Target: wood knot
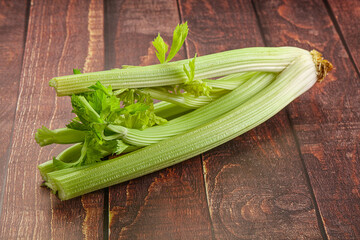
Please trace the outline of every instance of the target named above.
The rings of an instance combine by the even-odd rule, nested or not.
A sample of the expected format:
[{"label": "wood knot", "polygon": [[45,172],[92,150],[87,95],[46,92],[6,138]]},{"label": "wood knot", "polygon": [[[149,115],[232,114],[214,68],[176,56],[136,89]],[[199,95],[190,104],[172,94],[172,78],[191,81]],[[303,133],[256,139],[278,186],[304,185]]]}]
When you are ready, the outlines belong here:
[{"label": "wood knot", "polygon": [[281,209],[289,211],[297,211],[306,210],[310,208],[311,206],[311,199],[310,199],[306,196],[301,194],[297,194],[293,193],[294,194],[288,194],[282,195],[274,200],[275,206]]}]

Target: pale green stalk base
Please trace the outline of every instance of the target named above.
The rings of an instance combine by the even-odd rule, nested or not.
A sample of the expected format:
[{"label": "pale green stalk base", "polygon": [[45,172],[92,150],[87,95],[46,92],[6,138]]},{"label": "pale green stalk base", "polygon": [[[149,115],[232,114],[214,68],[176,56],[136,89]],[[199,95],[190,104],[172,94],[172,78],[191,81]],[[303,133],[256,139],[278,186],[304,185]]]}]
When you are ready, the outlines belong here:
[{"label": "pale green stalk base", "polygon": [[57,191],[60,199],[65,200],[90,192],[135,178],[139,177],[183,161],[217,146],[255,127],[265,121],[278,112],[298,96],[307,90],[317,81],[315,66],[309,53],[298,58],[279,74],[275,81],[243,104],[212,121],[197,128],[191,130],[183,134],[177,135],[165,141],[162,141],[126,155],[83,168],[67,170],[72,172],[66,172],[58,171],[47,174],[50,182],[51,180],[53,190]]}]

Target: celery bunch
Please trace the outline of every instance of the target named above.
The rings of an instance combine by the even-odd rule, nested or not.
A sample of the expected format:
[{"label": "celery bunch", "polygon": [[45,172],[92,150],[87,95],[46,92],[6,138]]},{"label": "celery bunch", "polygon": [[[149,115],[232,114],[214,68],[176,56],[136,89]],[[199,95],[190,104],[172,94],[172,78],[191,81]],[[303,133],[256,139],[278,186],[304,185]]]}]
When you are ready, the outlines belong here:
[{"label": "celery bunch", "polygon": [[[64,128],[52,130],[43,127],[36,132],[35,139],[42,146],[54,143],[61,144],[74,144],[51,160],[39,165],[40,172],[47,186],[57,193],[60,199],[64,200],[150,173],[183,161],[219,145],[257,126],[278,112],[293,100],[307,90],[318,80],[322,80],[333,66],[318,53],[292,47],[270,48],[251,48],[235,50],[173,62],[169,62],[181,48],[188,33],[187,23],[176,26],[169,54],[165,56],[169,48],[159,34],[153,42],[160,64],[145,67],[125,66],[121,69],[82,74],[78,70],[74,70],[74,75],[54,78],[49,83],[56,89],[58,96],[71,95],[71,101],[76,117]],[[106,156],[126,154],[110,159]],[[162,100],[154,105],[153,99]]]}]

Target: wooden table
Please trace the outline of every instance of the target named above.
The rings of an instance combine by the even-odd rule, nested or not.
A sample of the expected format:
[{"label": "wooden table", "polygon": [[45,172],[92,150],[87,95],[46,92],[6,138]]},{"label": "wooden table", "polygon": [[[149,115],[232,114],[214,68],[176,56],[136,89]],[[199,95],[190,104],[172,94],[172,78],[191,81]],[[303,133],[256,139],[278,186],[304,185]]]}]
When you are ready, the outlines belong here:
[{"label": "wooden table", "polygon": [[[104,1],[98,0],[27,1],[21,0],[10,1],[1,0],[0,5],[0,85],[1,93],[0,144],[1,239],[248,239],[360,239],[360,73],[360,0],[247,1],[219,0]],[[178,59],[238,48],[256,46],[281,46],[288,45],[320,50],[336,67],[323,83],[315,86],[270,120],[251,131],[217,148],[170,168],[68,201],[60,202],[47,188],[41,188],[41,178],[35,166],[49,159],[61,150],[63,146],[38,147],[34,139],[35,130],[43,125],[53,128],[62,127],[71,118],[69,97],[58,98],[53,89],[48,86],[49,79],[55,76],[72,74],[72,68],[80,68],[87,72],[118,67],[123,64],[138,65],[149,65],[157,62],[151,42],[159,31],[167,42],[171,42],[172,32],[177,23],[188,21],[190,30],[186,45],[180,52]]]}]

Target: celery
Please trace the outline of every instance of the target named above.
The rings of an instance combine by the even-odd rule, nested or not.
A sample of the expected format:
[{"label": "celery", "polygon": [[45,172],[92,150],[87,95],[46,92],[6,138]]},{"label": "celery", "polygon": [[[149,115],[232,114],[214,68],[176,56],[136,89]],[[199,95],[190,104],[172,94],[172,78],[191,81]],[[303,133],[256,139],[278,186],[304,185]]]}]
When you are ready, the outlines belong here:
[{"label": "celery", "polygon": [[[332,67],[318,52],[291,47],[271,48],[251,48],[234,50],[180,61],[169,63],[181,47],[188,32],[187,23],[177,26],[174,32],[172,45],[167,56],[168,46],[159,34],[153,41],[157,56],[161,64],[143,67],[133,66],[125,66],[121,69],[83,74],[78,69],[74,69],[74,75],[54,78],[49,82],[56,90],[58,95],[72,95],[71,100],[73,111],[77,116],[65,128],[50,130],[44,127],[38,130],[35,137],[39,145],[76,143],[51,160],[38,166],[46,186],[57,192],[60,199],[64,200],[156,171],[187,159],[221,144],[257,126],[278,112],[294,99],[311,87],[317,80],[321,81]],[[107,161],[106,155],[128,153]],[[153,98],[163,101],[153,104]]]},{"label": "celery", "polygon": [[[123,151],[126,152],[130,152],[136,150],[136,146],[140,147],[155,143],[159,141],[184,132],[199,125],[217,117],[228,111],[255,94],[271,82],[275,75],[271,73],[253,73],[247,75],[252,77],[254,79],[243,78],[237,83],[238,88],[227,94],[221,100],[215,101],[208,105],[170,121],[165,125],[155,127],[140,131],[141,130],[131,129],[117,125],[108,125],[107,129],[111,130],[116,133],[110,136],[104,136],[103,138],[110,141],[117,139],[121,139],[134,146]],[[58,170],[53,164],[53,160],[52,160],[38,166],[42,176],[51,171]],[[58,160],[73,164],[77,164],[76,158],[66,159],[71,151],[71,147],[60,154],[55,158]],[[110,154],[112,152],[105,152],[103,156]],[[85,141],[83,137],[80,141]],[[46,176],[42,178],[46,181]],[[65,132],[66,128],[61,130]],[[71,132],[72,128],[67,130]],[[231,80],[230,76],[227,80]],[[87,144],[85,148],[89,148]],[[37,137],[40,138],[41,134]],[[77,156],[78,159],[81,156]]]},{"label": "celery", "polygon": [[[130,88],[139,88],[163,86],[181,84],[187,80],[187,77],[183,70],[183,65],[188,63],[188,59],[179,61],[141,67],[111,70],[58,77],[53,78],[48,84],[54,88],[59,96],[69,95],[89,91],[88,87],[95,84],[98,81],[105,85],[111,85],[113,89]],[[220,77],[235,73],[247,71],[254,71],[273,72],[278,73],[284,70],[295,58],[308,52],[305,50],[294,47],[278,47],[274,48],[268,47],[254,47],[234,50],[197,57],[196,61],[195,76],[196,79],[204,79]]]},{"label": "celery", "polygon": [[159,170],[185,160],[219,145],[251,129],[265,121],[283,108],[294,99],[307,90],[317,81],[317,72],[310,53],[296,58],[286,69],[279,74],[273,82],[246,101],[223,115],[207,123],[183,133],[120,157],[95,164],[69,170],[68,169],[52,172],[47,175],[52,189],[57,192],[60,199],[65,200],[99,189],[109,186]]}]

